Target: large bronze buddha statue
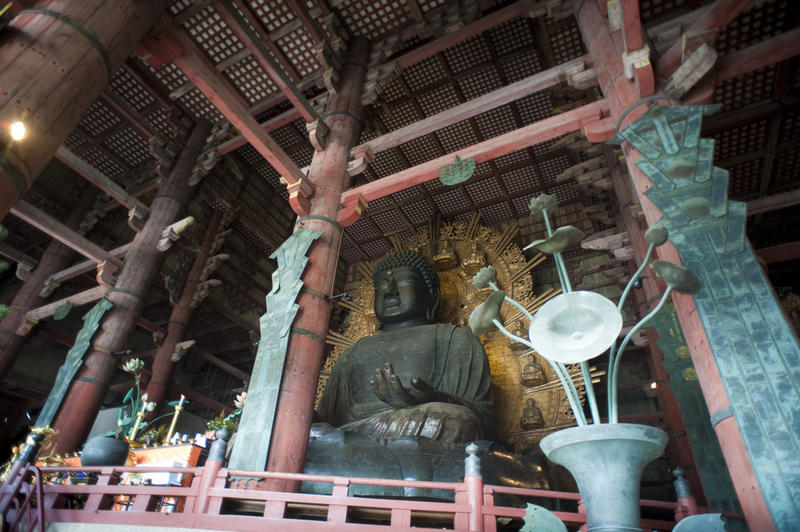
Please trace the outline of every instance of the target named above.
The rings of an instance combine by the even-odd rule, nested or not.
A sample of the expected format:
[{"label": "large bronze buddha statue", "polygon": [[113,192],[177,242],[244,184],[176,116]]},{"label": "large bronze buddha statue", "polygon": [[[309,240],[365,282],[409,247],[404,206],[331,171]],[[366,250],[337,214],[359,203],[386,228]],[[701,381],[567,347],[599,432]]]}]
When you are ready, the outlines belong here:
[{"label": "large bronze buddha statue", "polygon": [[440,295],[438,274],[424,257],[414,251],[400,251],[385,258],[373,268],[374,310],[382,328],[379,333],[361,339],[343,353],[334,365],[317,409],[319,419],[343,431],[353,432],[378,439],[396,440],[405,436],[423,437],[438,441],[454,443],[493,439],[491,374],[487,357],[479,340],[467,328],[434,322]]}]

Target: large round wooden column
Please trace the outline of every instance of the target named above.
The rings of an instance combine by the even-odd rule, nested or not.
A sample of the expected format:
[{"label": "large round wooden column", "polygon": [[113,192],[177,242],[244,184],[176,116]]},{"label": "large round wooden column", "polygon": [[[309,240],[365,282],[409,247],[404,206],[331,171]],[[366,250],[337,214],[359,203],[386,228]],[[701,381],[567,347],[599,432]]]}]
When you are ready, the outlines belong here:
[{"label": "large round wooden column", "polygon": [[168,321],[166,337],[154,356],[150,379],[146,389],[149,399],[157,404],[159,410],[164,410],[163,400],[170,387],[170,380],[175,363],[172,357],[177,344],[182,341],[193,314],[192,300],[199,283],[214,240],[219,230],[223,212],[216,210],[212,214],[206,228],[202,243],[189,272],[179,300],[172,310]]},{"label": "large round wooden column", "polygon": [[[341,77],[341,88],[332,98],[323,119],[330,129],[326,149],[314,154],[308,178],[315,187],[309,215],[299,218],[295,226],[319,231],[323,234],[312,246],[308,254],[309,260],[303,279],[304,288],[298,299],[300,310],[291,332],[267,466],[267,471],[302,472],[313,412],[315,393],[322,363],[330,315],[330,303],[324,299],[323,294],[331,294],[335,277],[342,229],[336,221],[341,195],[349,183],[347,168],[350,149],[357,141],[360,134],[362,113],[361,96],[370,46],[366,39],[358,37],[351,41]],[[281,489],[289,486],[274,486],[270,484],[270,489]]]},{"label": "large round wooden column", "polygon": [[[52,0],[36,2],[36,7],[20,12],[0,34],[0,160],[0,220],[27,190],[108,83],[112,74],[130,54],[168,5],[166,0],[135,1],[131,0],[85,0],[69,2]],[[29,134],[23,140],[11,143],[5,131],[9,123],[21,119],[26,125]]]},{"label": "large round wooden column", "polygon": [[65,453],[76,450],[84,441],[89,432],[108,389],[110,381],[119,363],[112,354],[126,349],[143,309],[146,296],[163,262],[165,254],[157,250],[156,245],[164,228],[180,218],[194,190],[188,184],[188,178],[211,127],[206,121],[195,127],[177,161],[168,179],[162,183],[151,205],[151,213],[142,230],[136,235],[126,256],[125,263],[114,288],[105,297],[115,305],[105,316],[84,360],[84,365],[79,374],[75,377],[53,425],[58,432],[56,439],[56,452]]},{"label": "large round wooden column", "polygon": [[[45,283],[51,276],[67,267],[76,255],[74,251],[54,238],[46,248],[39,263],[15,296],[9,308],[9,312],[0,322],[0,383],[13,365],[27,338],[16,334],[18,328],[27,312],[45,303],[47,299],[39,295]],[[67,227],[76,228],[82,220],[96,197],[98,190],[92,187],[80,195],[80,198],[68,216],[66,222]]]}]

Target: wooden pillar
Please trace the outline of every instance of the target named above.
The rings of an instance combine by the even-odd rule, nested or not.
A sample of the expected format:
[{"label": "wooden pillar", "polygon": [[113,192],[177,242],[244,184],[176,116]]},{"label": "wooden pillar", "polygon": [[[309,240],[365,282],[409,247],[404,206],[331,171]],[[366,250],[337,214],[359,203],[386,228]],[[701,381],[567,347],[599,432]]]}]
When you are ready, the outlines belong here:
[{"label": "wooden pillar", "polygon": [[146,389],[149,399],[157,404],[159,409],[164,409],[162,402],[170,385],[170,379],[175,362],[172,357],[178,342],[182,341],[193,313],[192,300],[198,285],[212,246],[220,226],[223,215],[223,211],[215,210],[212,214],[207,226],[200,249],[188,274],[187,279],[179,300],[172,310],[167,326],[167,335],[155,354],[151,371],[151,376]]},{"label": "wooden pillar", "polygon": [[[622,48],[620,34],[610,34],[607,22],[595,2],[584,2],[576,1],[576,16],[582,36],[597,69],[600,86],[609,104],[612,119],[617,122],[629,108],[639,100],[634,84],[624,76],[621,58]],[[714,427],[742,507],[749,523],[758,525],[759,530],[774,530],[774,525],[763,494],[760,489],[741,434],[735,418],[729,416],[718,423]],[[714,356],[710,349],[705,329],[691,296],[673,294],[673,299],[690,351],[701,387],[712,418],[718,413],[729,411],[730,401],[724,388]],[[633,164],[642,156],[627,143],[623,143],[623,150],[635,197],[643,209],[648,225],[653,226],[663,214],[644,193],[653,183]],[[678,253],[674,246],[669,243],[657,249],[658,258],[681,264]],[[648,108],[643,104],[628,114],[622,128],[643,114]]]},{"label": "wooden pillar", "polygon": [[[39,295],[46,281],[54,274],[67,267],[76,256],[75,252],[54,238],[46,248],[39,263],[30,275],[14,298],[10,306],[8,314],[0,322],[0,383],[14,363],[25,342],[25,336],[18,336],[16,332],[27,312],[44,304],[47,299]],[[72,228],[77,227],[92,204],[97,194],[97,189],[91,187],[80,195],[78,202],[67,217],[66,225]]]},{"label": "wooden pillar", "polygon": [[[342,230],[336,220],[342,193],[350,183],[347,171],[349,151],[359,138],[362,116],[361,94],[370,45],[366,39],[358,37],[351,41],[341,77],[342,83],[338,92],[333,96],[323,117],[330,130],[326,149],[314,154],[309,174],[309,178],[316,190],[311,202],[310,214],[297,220],[295,228],[303,228],[321,231],[322,235],[312,246],[308,254],[309,261],[302,279],[304,288],[299,297],[300,313],[293,326],[289,342],[286,363],[280,390],[267,467],[267,471],[296,472],[303,471],[317,383],[322,363],[330,315],[330,303],[324,299],[323,294],[330,295],[333,288]],[[285,489],[291,486],[283,481],[279,481],[269,489]]]},{"label": "wooden pillar", "polygon": [[165,254],[156,250],[156,244],[160,240],[163,229],[180,218],[191,196],[192,189],[188,183],[189,176],[210,131],[210,125],[203,121],[194,128],[168,179],[161,184],[151,207],[151,214],[141,231],[137,233],[126,256],[125,263],[114,288],[107,293],[106,298],[115,305],[105,316],[100,327],[84,360],[84,366],[74,380],[53,425],[58,432],[56,443],[57,452],[64,454],[76,450],[84,441],[93,423],[118,364],[112,353],[126,349],[144,305],[146,296],[163,262]]},{"label": "wooden pillar", "polygon": [[[129,0],[84,0],[76,2],[50,0],[36,2],[36,8],[21,11],[0,34],[0,149],[0,218],[4,217],[11,207],[27,190],[108,83],[112,74],[131,53],[168,5],[166,0],[139,1]],[[11,143],[6,134],[7,123],[22,119],[28,132],[23,140]]]}]

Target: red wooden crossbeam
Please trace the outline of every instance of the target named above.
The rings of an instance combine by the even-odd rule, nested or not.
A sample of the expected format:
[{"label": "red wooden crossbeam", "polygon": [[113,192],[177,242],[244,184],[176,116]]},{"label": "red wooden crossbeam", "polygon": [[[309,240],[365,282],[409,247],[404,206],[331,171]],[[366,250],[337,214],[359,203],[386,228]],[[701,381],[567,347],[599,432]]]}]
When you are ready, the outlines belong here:
[{"label": "red wooden crossbeam", "polygon": [[[601,120],[607,109],[605,100],[597,101],[510,132],[404,170],[378,180],[347,190],[342,196],[342,205],[352,205],[359,197],[368,202],[423,183],[437,178],[441,167],[454,161],[456,156],[460,159],[474,158],[477,164],[511,153],[583,128],[593,122]],[[608,131],[609,139],[614,131]]]},{"label": "red wooden crossbeam", "polygon": [[717,68],[717,83],[721,82],[775,63],[780,62],[800,54],[800,28],[796,28],[771,39],[729,54],[719,60]]}]

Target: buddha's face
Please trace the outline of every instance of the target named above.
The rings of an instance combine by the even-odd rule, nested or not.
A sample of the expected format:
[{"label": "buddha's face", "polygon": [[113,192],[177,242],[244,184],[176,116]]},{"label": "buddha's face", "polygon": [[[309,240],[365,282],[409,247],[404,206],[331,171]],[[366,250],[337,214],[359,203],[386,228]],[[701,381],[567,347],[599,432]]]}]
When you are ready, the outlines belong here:
[{"label": "buddha's face", "polygon": [[424,280],[415,269],[407,266],[402,266],[389,269],[380,273],[375,280],[375,287],[374,308],[377,316],[383,326],[390,328],[413,324],[420,321],[427,321],[426,316],[428,308],[433,304]]}]

